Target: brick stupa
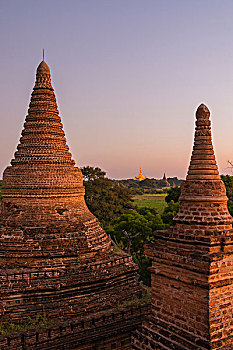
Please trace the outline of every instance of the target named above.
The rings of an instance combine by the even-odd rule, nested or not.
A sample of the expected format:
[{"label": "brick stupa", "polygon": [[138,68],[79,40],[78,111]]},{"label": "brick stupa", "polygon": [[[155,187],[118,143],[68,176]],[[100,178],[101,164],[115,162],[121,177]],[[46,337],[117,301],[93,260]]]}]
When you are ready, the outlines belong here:
[{"label": "brick stupa", "polygon": [[182,186],[180,200],[180,210],[174,219],[175,225],[169,230],[155,232],[156,240],[155,245],[146,246],[146,254],[152,259],[152,314],[143,324],[142,331],[136,333],[133,339],[133,349],[156,350],[220,350],[232,349],[233,339],[233,243],[232,218],[228,212],[225,186],[221,180],[216,163],[211,138],[210,119],[210,113],[207,107],[201,104],[196,113],[196,127],[193,151],[187,177]]},{"label": "brick stupa", "polygon": [[165,187],[170,187],[170,183],[168,181],[166,177],[166,176],[165,172],[163,178],[161,181],[161,182],[164,188]]},{"label": "brick stupa", "polygon": [[0,350],[11,349],[103,349],[111,347],[117,349],[129,349],[130,334],[140,322],[148,307],[141,306],[137,308],[128,306],[132,298],[139,298],[140,305],[141,289],[135,279],[136,268],[130,256],[124,253],[118,254],[113,252],[110,239],[86,206],[84,199],[84,190],[81,171],[75,166],[68,149],[51,82],[50,71],[48,66],[43,60],[37,68],[36,80],[20,141],[11,164],[4,172],[3,178],[0,220],[0,278],[1,282],[0,297],[0,324],[3,331],[0,340]]}]

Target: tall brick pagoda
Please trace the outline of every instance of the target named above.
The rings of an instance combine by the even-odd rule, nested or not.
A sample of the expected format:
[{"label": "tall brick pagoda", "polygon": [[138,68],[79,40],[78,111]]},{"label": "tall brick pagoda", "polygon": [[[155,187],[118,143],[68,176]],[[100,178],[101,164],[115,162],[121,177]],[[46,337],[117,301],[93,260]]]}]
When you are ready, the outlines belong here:
[{"label": "tall brick pagoda", "polygon": [[[75,166],[68,149],[51,82],[49,66],[42,60],[37,69],[36,80],[20,141],[10,166],[4,171],[2,189],[2,198],[0,216],[0,336],[0,349],[38,349],[130,349],[130,332],[135,329],[147,311],[147,306],[142,306],[141,297],[142,291],[135,279],[136,268],[130,256],[113,252],[110,239],[86,206],[84,199],[84,190],[81,171]],[[131,307],[131,300],[137,298],[139,303],[138,307]]]},{"label": "tall brick pagoda", "polygon": [[173,228],[155,233],[157,239],[155,245],[146,246],[146,254],[152,259],[152,314],[143,325],[142,330],[135,333],[133,340],[133,349],[155,350],[200,350],[209,349],[220,350],[233,349],[233,243],[232,218],[228,212],[225,186],[221,180],[216,163],[211,138],[210,119],[210,113],[207,107],[202,104],[196,111],[196,127],[193,151],[187,177],[182,186],[180,200],[180,209],[175,219],[175,224]]}]

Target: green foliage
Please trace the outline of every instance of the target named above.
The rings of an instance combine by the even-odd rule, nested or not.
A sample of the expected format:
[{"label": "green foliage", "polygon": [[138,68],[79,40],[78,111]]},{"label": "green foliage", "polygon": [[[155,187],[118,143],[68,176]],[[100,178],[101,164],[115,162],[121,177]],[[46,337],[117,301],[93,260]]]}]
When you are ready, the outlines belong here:
[{"label": "green foliage", "polygon": [[154,209],[160,214],[162,214],[167,204],[166,203],[162,198],[158,200],[156,200],[152,197],[150,198],[147,196],[143,196],[145,195],[139,197],[142,197],[134,200],[134,204],[140,209],[141,208],[147,208]]},{"label": "green foliage", "polygon": [[229,199],[227,204],[228,206],[229,213],[233,216],[233,176],[227,175],[221,175],[221,178],[224,183],[226,188],[226,192],[228,199]]},{"label": "green foliage", "polygon": [[[141,181],[136,181],[132,179],[122,180],[118,180],[118,183],[130,189],[132,194],[135,195],[141,195],[146,193],[148,194],[167,193],[167,188],[164,188],[164,184],[162,180],[159,180],[151,178],[146,178],[145,180]],[[177,180],[178,182],[181,180]]]},{"label": "green foliage", "polygon": [[175,188],[171,188],[168,190],[168,194],[165,198],[165,200],[168,204],[164,211],[162,215],[162,219],[164,223],[170,226],[173,224],[173,219],[174,217],[177,213],[179,209],[179,199],[181,192],[181,188],[179,187],[173,187]]},{"label": "green foliage", "polygon": [[232,200],[228,200],[228,203],[227,204],[230,215],[233,216],[233,201]]},{"label": "green foliage", "polygon": [[151,188],[155,189],[159,188],[159,180],[146,178],[145,180],[139,182],[138,185],[143,188],[149,188],[147,189]]},{"label": "green foliage", "polygon": [[143,195],[144,193],[144,189],[139,187],[129,187],[131,191],[132,194],[135,195]]},{"label": "green foliage", "polygon": [[168,224],[169,226],[173,224],[173,219],[174,217],[177,213],[179,209],[179,202],[175,203],[172,199],[168,204],[168,206],[164,209],[164,213],[162,215],[162,219],[164,223],[164,224]]},{"label": "green foliage", "polygon": [[162,219],[161,217],[154,208],[145,208],[145,207],[139,209],[139,214],[144,216],[144,218],[148,221],[150,226],[152,230],[152,232],[159,229],[163,229],[164,228],[164,224]]},{"label": "green foliage", "polygon": [[[154,241],[154,231],[160,229],[168,228],[177,212],[179,205],[172,200],[165,203],[164,196],[159,197],[157,192],[163,193],[165,191],[157,189],[159,180],[151,179],[147,179],[141,182],[132,180],[128,180],[116,181],[106,178],[106,173],[99,168],[95,168],[87,166],[81,169],[83,174],[85,188],[86,192],[85,197],[86,202],[91,212],[98,218],[105,229],[115,243],[114,252],[122,255],[126,252],[131,254],[134,261],[138,264],[140,276],[144,283],[150,285],[150,274],[147,268],[152,264],[144,252],[144,244],[150,243]],[[134,202],[137,206],[133,206],[131,192],[134,188],[137,191],[152,191],[156,190],[157,195],[148,195],[139,196]],[[177,194],[180,188],[169,189],[171,195]],[[79,252],[77,250],[77,260],[79,256]]]},{"label": "green foliage", "polygon": [[90,210],[100,221],[106,230],[111,230],[110,222],[118,217],[130,208],[134,208],[133,204],[130,190],[120,185],[116,182],[105,177],[106,173],[99,168],[94,168],[89,166],[87,167],[81,168],[83,174],[84,180],[85,192],[85,198],[87,205]]},{"label": "green foliage", "polygon": [[85,184],[88,181],[94,181],[100,179],[104,179],[106,175],[106,173],[99,168],[97,167],[94,168],[89,166],[88,166],[81,168],[81,169],[83,176],[83,180]]},{"label": "green foliage", "polygon": [[157,210],[153,208],[143,207],[139,209],[138,208],[138,213],[141,215],[147,215],[149,213],[155,215],[159,214],[158,213]]},{"label": "green foliage", "polygon": [[167,196],[165,197],[165,201],[168,203],[172,201],[173,200],[174,202],[178,202],[179,200],[179,199],[181,192],[181,188],[179,187],[173,187],[175,188],[170,188],[167,193]]},{"label": "green foliage", "polygon": [[221,178],[224,183],[225,184],[227,197],[230,199],[228,200],[233,200],[233,176],[227,175],[221,175]]},{"label": "green foliage", "polygon": [[[141,208],[138,213],[136,210],[131,209],[117,219],[113,223],[113,229],[112,233],[113,238],[117,243],[121,242],[122,245],[121,248],[131,253],[134,260],[139,266],[139,273],[142,279],[146,284],[150,284],[150,273],[148,273],[147,269],[150,265],[149,259],[145,256],[144,251],[144,244],[149,243],[154,241],[154,236],[153,231],[157,229],[163,229],[164,225],[160,215],[153,209]],[[124,232],[126,231],[127,235]]]},{"label": "green foliage", "polygon": [[170,184],[172,187],[175,183],[175,186],[181,186],[181,185],[183,181],[184,180],[181,180],[176,177],[171,177],[173,178],[169,177],[168,176],[167,180]]},{"label": "green foliage", "polygon": [[25,320],[20,320],[16,322],[6,321],[0,322],[0,335],[2,336],[11,335],[9,334],[24,332],[38,328],[40,329],[49,327],[52,324],[50,320],[49,321],[44,311],[43,315],[39,314],[36,315],[36,318],[32,319],[33,318],[29,317]]},{"label": "green foliage", "polygon": [[136,210],[130,209],[128,212],[122,215],[117,219],[114,222],[113,228],[117,239],[120,237],[122,241],[127,243],[127,238],[122,234],[122,230],[126,230],[130,235],[134,235],[140,232],[140,236],[137,237],[137,240],[133,241],[135,246],[135,243],[140,241],[142,238],[147,239],[151,235],[152,231],[151,225],[145,217],[137,212]]}]

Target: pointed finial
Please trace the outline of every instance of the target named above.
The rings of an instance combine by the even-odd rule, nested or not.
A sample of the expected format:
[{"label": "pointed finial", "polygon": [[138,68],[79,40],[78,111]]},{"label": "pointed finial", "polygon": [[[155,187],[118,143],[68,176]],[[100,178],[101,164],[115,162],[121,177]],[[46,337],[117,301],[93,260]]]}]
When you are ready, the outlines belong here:
[{"label": "pointed finial", "polygon": [[41,74],[40,75],[45,73],[46,74],[50,74],[50,70],[46,62],[44,60],[42,61],[41,62],[37,68],[37,74]]},{"label": "pointed finial", "polygon": [[211,130],[210,112],[206,105],[202,104],[198,108],[196,112],[196,125],[194,139],[194,145],[187,177],[186,180],[190,180],[194,181],[199,180],[220,180],[218,169],[216,162],[212,143]]},{"label": "pointed finial", "polygon": [[202,103],[198,108],[196,112],[196,119],[199,120],[209,120],[210,116],[210,112],[207,106]]},{"label": "pointed finial", "polygon": [[44,47],[43,49],[43,62],[44,60]]},{"label": "pointed finial", "polygon": [[[206,105],[201,104],[196,111],[196,124],[193,149],[189,168],[187,176],[181,187],[180,206],[178,213],[174,219],[174,221],[187,225],[192,223],[203,225],[217,225],[225,223],[232,222],[227,207],[227,200],[225,187],[220,177],[214,153],[211,134],[211,129],[210,112]],[[199,235],[198,231],[195,231],[195,235]]]}]

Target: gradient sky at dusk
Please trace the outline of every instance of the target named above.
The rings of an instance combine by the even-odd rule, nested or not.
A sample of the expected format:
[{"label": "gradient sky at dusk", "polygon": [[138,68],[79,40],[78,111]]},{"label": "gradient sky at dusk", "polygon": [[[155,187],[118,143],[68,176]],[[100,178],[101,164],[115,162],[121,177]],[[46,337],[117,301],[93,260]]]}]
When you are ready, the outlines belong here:
[{"label": "gradient sky at dusk", "polygon": [[51,0],[0,0],[0,37],[1,49],[0,62],[1,68],[0,91],[1,115],[0,142],[0,174],[8,165],[17,145],[25,118],[35,78],[35,71],[42,58],[42,47],[46,49],[46,61],[51,69],[53,84],[68,143],[77,165],[81,166],[88,165],[102,167],[111,178],[131,178],[138,173],[139,166],[148,177],[161,178],[164,172],[169,176],[185,177],[192,147],[194,126],[194,113],[199,104],[203,102],[210,108],[212,115],[212,126],[215,152],[221,173],[231,173],[226,161],[233,160],[233,0]]}]

